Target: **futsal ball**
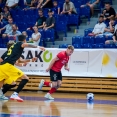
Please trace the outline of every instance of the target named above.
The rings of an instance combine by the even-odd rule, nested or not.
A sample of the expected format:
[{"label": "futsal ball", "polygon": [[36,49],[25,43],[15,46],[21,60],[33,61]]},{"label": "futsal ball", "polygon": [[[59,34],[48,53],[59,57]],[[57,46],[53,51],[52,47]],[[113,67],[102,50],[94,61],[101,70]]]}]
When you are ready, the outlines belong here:
[{"label": "futsal ball", "polygon": [[91,101],[94,100],[94,94],[92,93],[88,93],[87,96],[87,100]]}]

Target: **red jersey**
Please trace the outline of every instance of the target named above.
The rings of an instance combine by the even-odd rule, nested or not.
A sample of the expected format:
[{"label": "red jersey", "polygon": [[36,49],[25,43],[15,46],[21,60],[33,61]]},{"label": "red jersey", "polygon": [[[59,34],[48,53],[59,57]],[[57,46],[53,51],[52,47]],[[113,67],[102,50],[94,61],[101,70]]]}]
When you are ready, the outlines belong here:
[{"label": "red jersey", "polygon": [[51,69],[56,72],[60,72],[63,66],[67,63],[68,63],[69,59],[69,57],[66,53],[66,51],[63,51],[59,53],[58,52],[57,57],[60,59],[56,61],[55,62],[52,67]]}]

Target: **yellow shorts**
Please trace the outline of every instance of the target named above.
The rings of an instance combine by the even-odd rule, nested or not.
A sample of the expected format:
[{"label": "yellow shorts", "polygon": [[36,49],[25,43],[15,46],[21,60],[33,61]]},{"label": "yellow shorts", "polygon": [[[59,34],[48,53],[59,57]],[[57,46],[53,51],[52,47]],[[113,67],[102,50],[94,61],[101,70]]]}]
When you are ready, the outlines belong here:
[{"label": "yellow shorts", "polygon": [[24,73],[19,69],[12,65],[8,63],[1,65],[0,66],[0,81],[3,81],[4,79],[4,84],[11,84],[24,75]]}]

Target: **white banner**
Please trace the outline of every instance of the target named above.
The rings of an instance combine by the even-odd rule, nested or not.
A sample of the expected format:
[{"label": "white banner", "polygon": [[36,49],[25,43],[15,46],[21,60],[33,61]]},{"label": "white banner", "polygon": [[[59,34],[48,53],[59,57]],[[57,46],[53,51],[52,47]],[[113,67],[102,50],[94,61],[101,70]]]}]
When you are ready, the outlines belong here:
[{"label": "white banner", "polygon": [[[117,77],[117,50],[115,49],[75,49],[75,50],[71,57],[70,56],[69,65],[70,70],[69,72],[65,70],[62,67],[62,72],[63,76],[71,76],[94,77]],[[26,74],[29,75],[42,75],[47,76],[50,74],[45,71],[48,68],[49,64],[51,61],[59,52],[64,50],[65,49],[51,48],[46,48],[46,51],[44,52],[40,51],[36,49],[31,49],[31,48],[29,49],[24,49],[22,56],[25,59],[30,59],[34,57],[38,57],[38,59],[36,62],[32,62],[28,63],[26,67],[17,67],[20,69]],[[7,49],[2,49],[4,48],[0,49],[0,57],[6,50]]]}]

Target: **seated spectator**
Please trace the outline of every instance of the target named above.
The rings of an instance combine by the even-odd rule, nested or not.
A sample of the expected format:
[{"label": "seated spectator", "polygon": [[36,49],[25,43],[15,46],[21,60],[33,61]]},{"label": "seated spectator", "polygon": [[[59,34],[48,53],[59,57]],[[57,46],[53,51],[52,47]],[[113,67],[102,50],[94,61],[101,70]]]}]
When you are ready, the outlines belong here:
[{"label": "seated spectator", "polygon": [[6,2],[6,6],[8,6],[10,8],[17,8],[18,6],[18,4],[19,0],[7,0]]},{"label": "seated spectator", "polygon": [[100,34],[103,34],[104,32],[105,27],[106,29],[106,24],[102,21],[104,21],[104,17],[102,16],[100,16],[99,19],[99,21],[95,26],[92,32],[92,33],[87,34],[90,36],[96,36]]},{"label": "seated spectator", "polygon": [[[4,34],[2,34],[2,37],[4,38],[7,37],[7,34],[12,31],[13,19],[11,18],[8,19],[9,24],[7,24],[7,25],[0,29],[0,34],[2,30],[5,30]],[[6,29],[6,30],[5,30]]]},{"label": "seated spectator", "polygon": [[105,44],[115,44],[117,47],[117,29],[116,29],[113,35],[113,40],[107,40],[106,39]]},{"label": "seated spectator", "polygon": [[24,0],[24,4],[27,6],[23,9],[25,10],[29,9],[33,9],[37,8],[38,2],[38,0]]},{"label": "seated spectator", "polygon": [[52,0],[39,0],[37,8],[52,8],[53,6]]},{"label": "seated spectator", "polygon": [[90,0],[85,4],[87,5],[81,5],[81,9],[82,8],[86,6],[89,6],[91,11],[92,17],[94,14],[94,8],[99,8],[100,6],[100,0]]},{"label": "seated spectator", "polygon": [[[45,15],[44,17],[43,14],[43,10],[41,9],[38,10],[39,18],[37,20],[35,25],[38,26],[38,29],[43,29],[46,19]],[[33,27],[29,27],[31,28],[27,28],[27,30],[33,30]]]},{"label": "seated spectator", "polygon": [[54,14],[60,14],[60,6],[58,6],[58,2],[57,1],[53,1],[53,10]]},{"label": "seated spectator", "polygon": [[43,29],[45,30],[54,28],[55,24],[55,18],[53,17],[53,13],[51,9],[49,9],[48,12],[49,17],[47,18],[45,24],[44,23],[44,28]]},{"label": "seated spectator", "polygon": [[12,27],[12,31],[8,33],[8,38],[14,38],[12,39],[16,40],[17,43],[18,39],[17,36],[22,34],[20,33],[22,32],[18,31],[18,28],[16,24],[13,24]]},{"label": "seated spectator", "polygon": [[115,18],[116,14],[115,10],[111,7],[110,3],[105,3],[105,8],[102,13],[102,16],[104,16],[104,19],[107,23],[111,20],[109,19]]},{"label": "seated spectator", "polygon": [[104,30],[104,34],[102,34],[106,36],[113,35],[115,28],[115,20],[113,19],[111,19],[109,23],[109,27],[108,25]]},{"label": "seated spectator", "polygon": [[63,6],[63,12],[62,10],[61,14],[77,14],[76,8],[75,7],[73,3],[69,0],[65,0],[65,2]]},{"label": "seated spectator", "polygon": [[34,30],[34,34],[33,32],[32,37],[30,41],[34,42],[33,43],[33,44],[38,46],[40,42],[41,35],[38,31],[38,27],[36,26],[34,26],[33,28]]},{"label": "seated spectator", "polygon": [[28,41],[28,36],[26,31],[24,31],[23,30],[22,35],[26,36],[26,41]]},{"label": "seated spectator", "polygon": [[4,8],[4,12],[1,13],[1,14],[3,18],[3,20],[2,18],[3,22],[7,22],[10,17],[11,16],[9,11],[9,7],[5,6]]}]

